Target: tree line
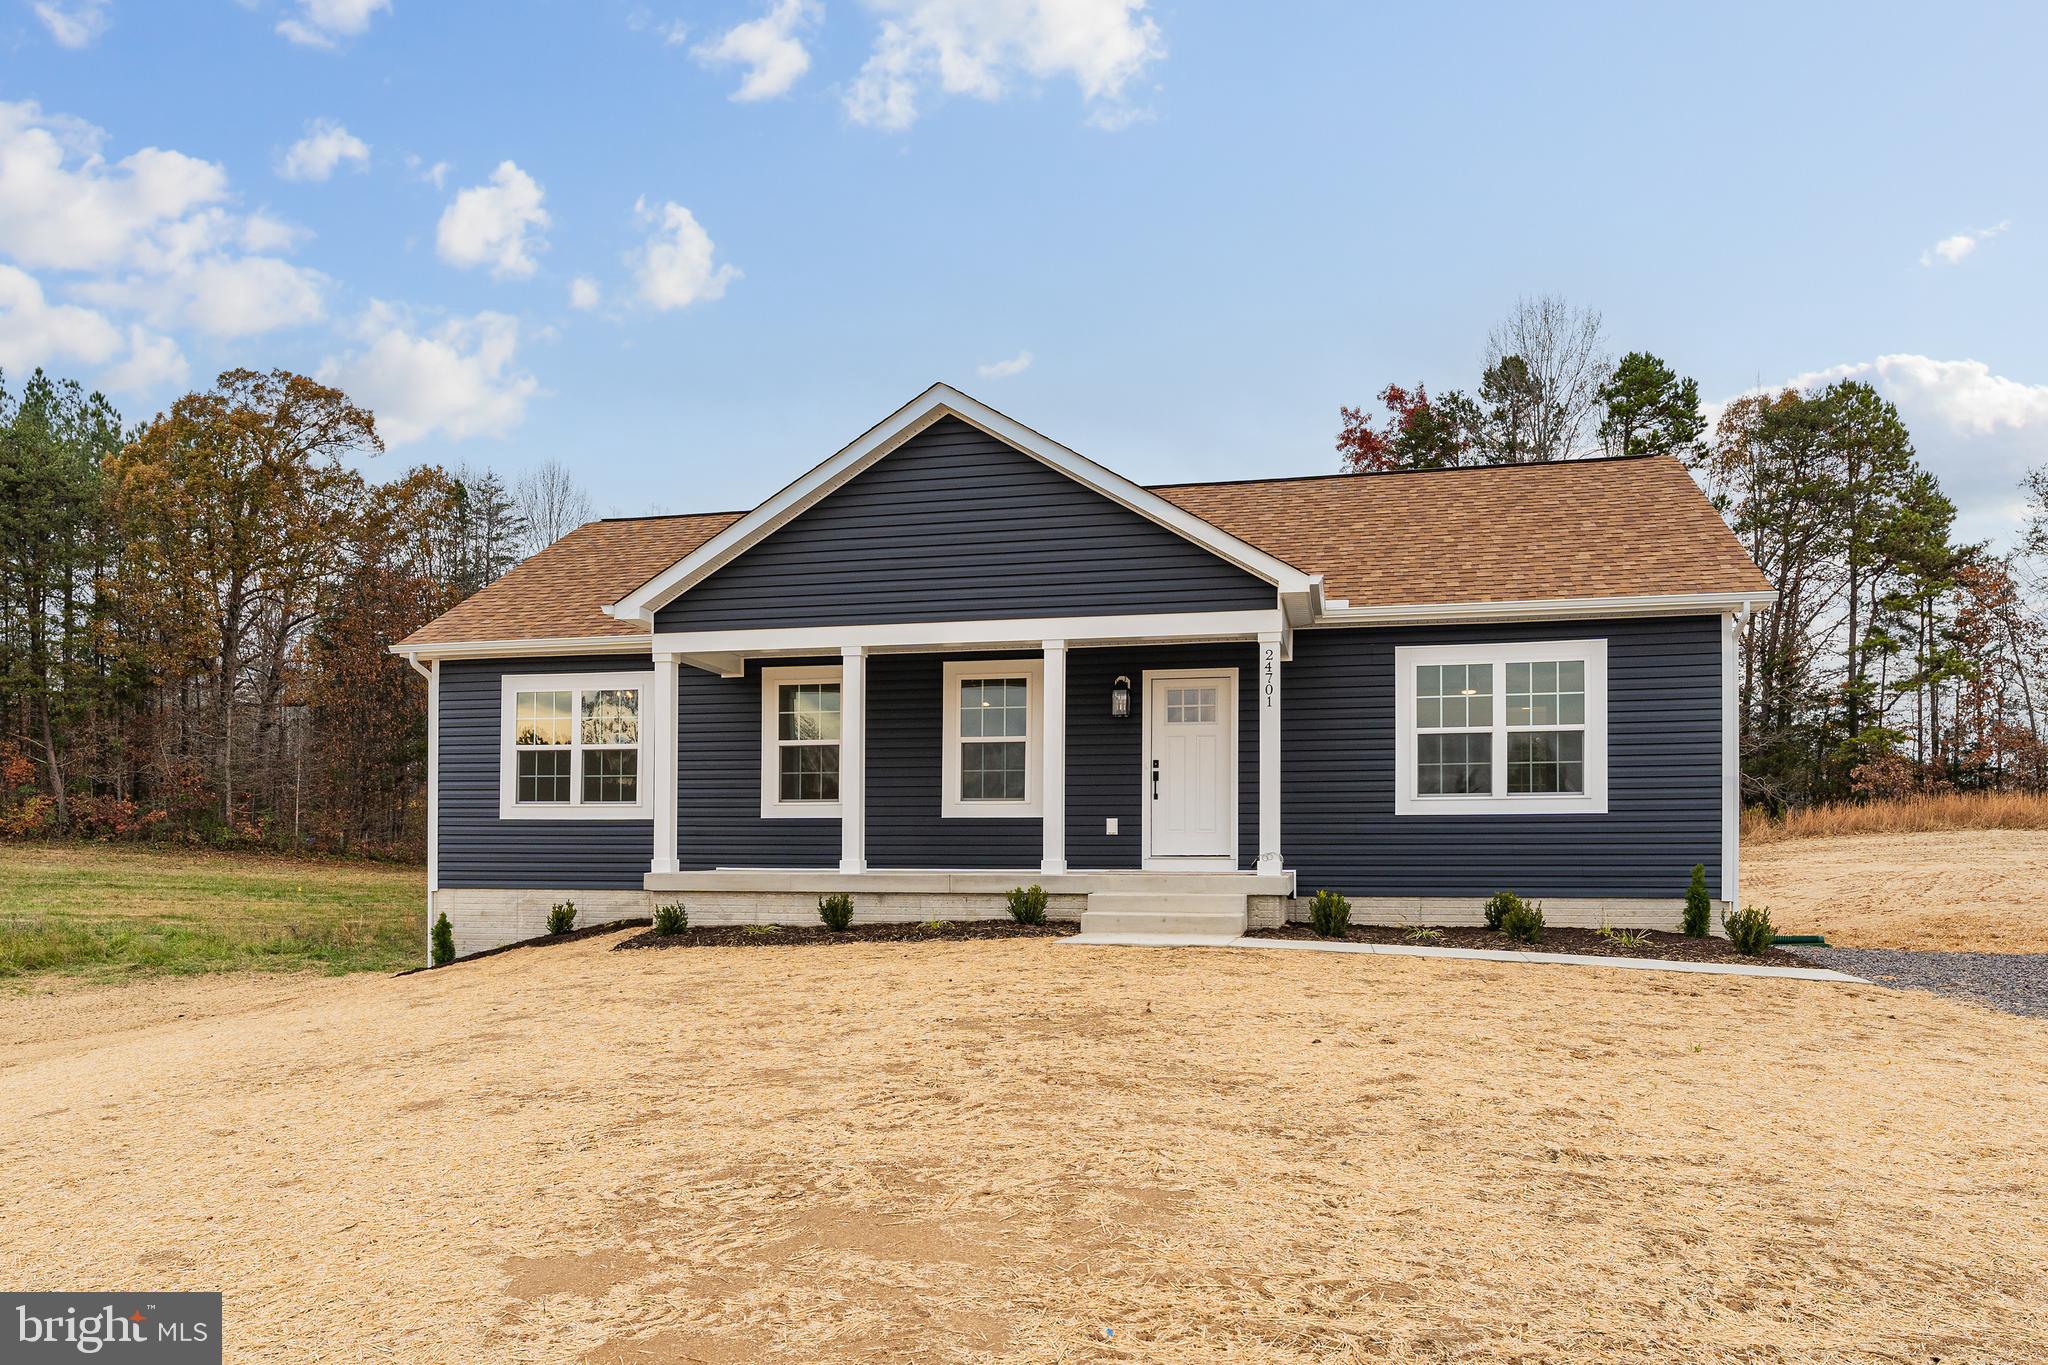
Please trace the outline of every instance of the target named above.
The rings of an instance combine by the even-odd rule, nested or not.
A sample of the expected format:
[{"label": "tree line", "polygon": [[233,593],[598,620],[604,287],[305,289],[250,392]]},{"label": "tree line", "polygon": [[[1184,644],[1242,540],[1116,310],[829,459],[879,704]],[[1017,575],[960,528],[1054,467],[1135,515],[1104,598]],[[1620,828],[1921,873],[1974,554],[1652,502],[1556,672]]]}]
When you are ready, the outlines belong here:
[{"label": "tree line", "polygon": [[17,394],[0,375],[0,835],[180,838],[406,854],[423,846],[425,688],[388,646],[589,517],[589,499],[561,465],[545,465],[510,487],[493,472],[422,465],[376,483],[356,467],[383,453],[373,415],[336,390],[295,373],[235,370],[130,429],[105,397],[36,371]]},{"label": "tree line", "polygon": [[1521,302],[1490,336],[1474,393],[1389,385],[1379,393],[1384,417],[1344,406],[1336,446],[1346,469],[1363,472],[1612,456],[1672,455],[1686,462],[1780,595],[1775,605],[1752,614],[1741,630],[1741,714],[1745,801],[1777,811],[1827,801],[1949,790],[2048,789],[2048,611],[2048,464],[2024,478],[2028,524],[2008,551],[1956,539],[1956,508],[1923,465],[1897,409],[1866,383],[1845,379],[1811,391],[1790,389],[1746,395],[1729,403],[1710,426],[1694,382],[1645,350],[1609,357],[1599,314],[1547,298]]}]

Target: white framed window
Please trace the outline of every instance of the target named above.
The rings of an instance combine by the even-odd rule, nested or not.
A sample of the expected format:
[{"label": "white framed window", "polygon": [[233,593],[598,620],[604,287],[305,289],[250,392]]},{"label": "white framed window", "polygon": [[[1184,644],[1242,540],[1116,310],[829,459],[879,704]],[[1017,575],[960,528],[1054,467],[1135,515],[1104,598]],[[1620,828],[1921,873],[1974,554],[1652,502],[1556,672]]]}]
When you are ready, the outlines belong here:
[{"label": "white framed window", "polygon": [[789,666],[762,669],[762,748],[761,813],[764,818],[835,818],[840,815],[841,695],[842,672],[839,666]]},{"label": "white framed window", "polygon": [[646,820],[652,818],[650,738],[645,702],[651,691],[652,673],[624,672],[598,674],[504,675],[501,680],[501,753],[499,817],[506,819]]},{"label": "white framed window", "polygon": [[1042,814],[1043,665],[1041,660],[948,660],[943,667],[942,707],[943,745],[941,818],[1027,818]]},{"label": "white framed window", "polygon": [[1607,645],[1605,639],[1396,648],[1396,813],[1402,815],[1471,815],[1521,813],[1606,813]]}]

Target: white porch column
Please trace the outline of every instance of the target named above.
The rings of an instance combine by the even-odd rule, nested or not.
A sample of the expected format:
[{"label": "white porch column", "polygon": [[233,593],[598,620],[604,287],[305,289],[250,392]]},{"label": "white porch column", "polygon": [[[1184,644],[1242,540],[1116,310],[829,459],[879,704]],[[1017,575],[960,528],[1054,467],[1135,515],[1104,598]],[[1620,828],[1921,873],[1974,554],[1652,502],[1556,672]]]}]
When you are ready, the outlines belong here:
[{"label": "white porch column", "polygon": [[678,867],[678,841],[679,655],[673,652],[657,652],[653,654],[654,672],[649,701],[649,735],[653,750],[650,771],[653,836],[650,870],[655,873],[674,873]]},{"label": "white porch column", "polygon": [[1282,870],[1281,787],[1281,658],[1284,636],[1277,632],[1258,635],[1257,705],[1259,718],[1257,872],[1274,874]]},{"label": "white porch column", "polygon": [[1043,734],[1040,747],[1042,764],[1042,849],[1041,872],[1047,875],[1066,872],[1064,827],[1065,803],[1067,668],[1067,645],[1065,640],[1047,640],[1043,642],[1042,700]]},{"label": "white porch column", "polygon": [[865,646],[843,646],[842,651],[840,766],[840,799],[842,842],[839,870],[843,873],[859,873],[865,870]]}]

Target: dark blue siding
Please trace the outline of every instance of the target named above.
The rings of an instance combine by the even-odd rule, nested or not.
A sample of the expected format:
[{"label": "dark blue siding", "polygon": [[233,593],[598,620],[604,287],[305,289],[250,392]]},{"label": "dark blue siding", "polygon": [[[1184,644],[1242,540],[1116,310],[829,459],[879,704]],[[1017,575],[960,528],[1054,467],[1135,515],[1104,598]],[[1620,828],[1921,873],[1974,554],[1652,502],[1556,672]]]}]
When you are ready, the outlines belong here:
[{"label": "dark blue siding", "polygon": [[[684,871],[723,867],[836,867],[840,850],[839,819],[764,819],[760,816],[762,719],[761,662],[751,661],[743,678],[726,679],[685,665],[679,670],[678,861]],[[839,662],[834,660],[773,660],[775,664]]]},{"label": "dark blue siding", "polygon": [[868,767],[867,862],[874,867],[927,868],[1037,868],[1042,856],[1042,819],[943,819],[940,814],[944,734],[942,657],[935,654],[872,656],[868,662]]},{"label": "dark blue siding", "polygon": [[655,628],[665,631],[1270,608],[1275,602],[1274,587],[957,419],[944,418],[660,611]]},{"label": "dark blue siding", "polygon": [[499,819],[501,677],[511,674],[635,671],[652,667],[647,656],[598,656],[490,661],[443,661],[440,665],[438,868],[440,886],[453,888],[638,889],[652,857],[651,821],[507,821]]},{"label": "dark blue siding", "polygon": [[[1485,627],[1300,631],[1283,674],[1283,853],[1304,895],[1324,885],[1353,896],[1481,896],[1506,888],[1535,897],[1675,898],[1682,896],[1693,864],[1704,864],[1715,895],[1720,895],[1721,780],[1720,621],[1706,617]],[[1394,816],[1394,648],[1402,645],[1607,638],[1609,810],[1606,815],[1415,817]]]},{"label": "dark blue siding", "polygon": [[[1255,685],[1256,647],[1248,642],[1182,646],[1135,645],[1071,650],[1069,655],[1067,801],[1067,862],[1073,870],[1134,869],[1141,866],[1141,822],[1145,813],[1142,718],[1145,669],[1234,668],[1238,670],[1238,866],[1248,869],[1256,865],[1258,728]],[[1126,720],[1111,719],[1108,711],[1111,688],[1118,675],[1130,677],[1133,693],[1132,715]],[[1105,817],[1119,819],[1119,834],[1105,835]]]}]

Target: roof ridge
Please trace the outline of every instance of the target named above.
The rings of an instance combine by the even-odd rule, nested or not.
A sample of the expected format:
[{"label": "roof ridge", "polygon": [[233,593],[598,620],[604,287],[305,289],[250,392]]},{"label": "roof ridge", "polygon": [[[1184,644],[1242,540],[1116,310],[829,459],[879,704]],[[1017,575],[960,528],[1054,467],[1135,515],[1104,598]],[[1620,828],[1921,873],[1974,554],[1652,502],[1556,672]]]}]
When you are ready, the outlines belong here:
[{"label": "roof ridge", "polygon": [[1573,459],[1448,466],[1417,469],[1374,470],[1190,481],[1145,485],[1151,492],[1176,489],[1333,480],[1487,472],[1613,464],[1671,458],[1658,452],[1632,455],[1584,457]]}]

